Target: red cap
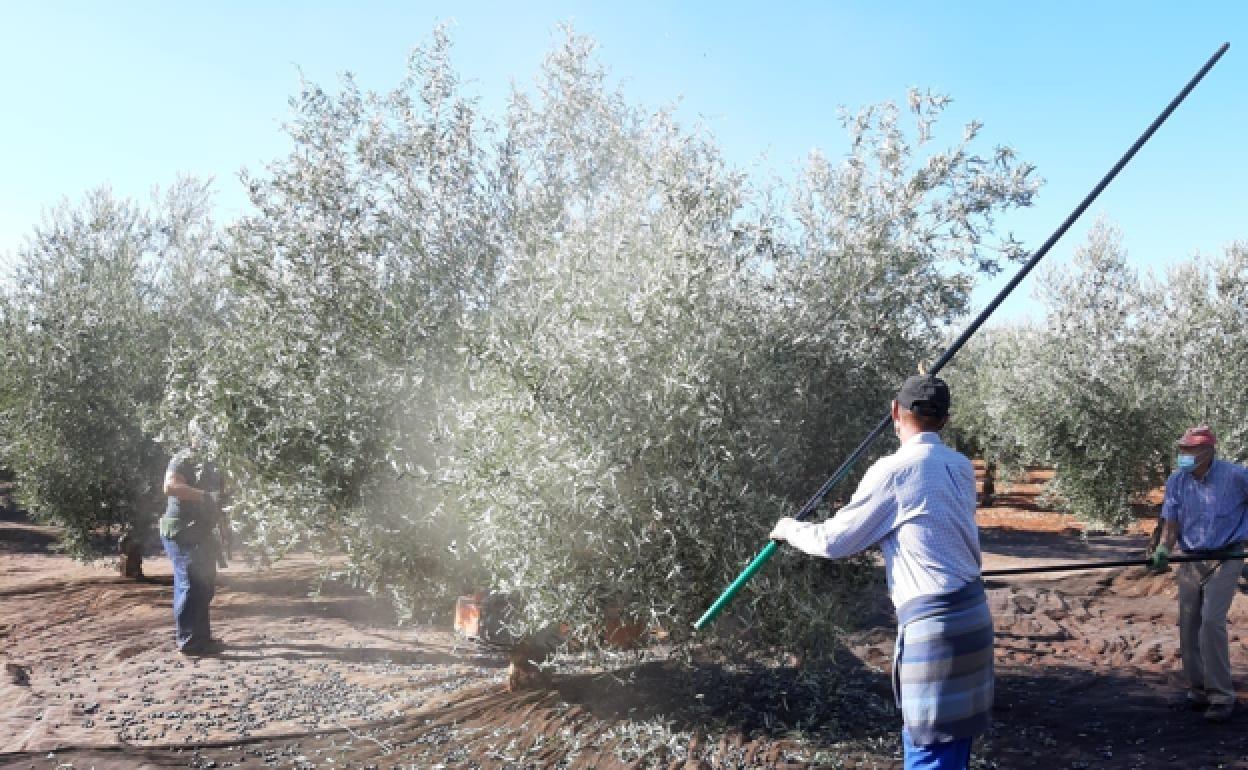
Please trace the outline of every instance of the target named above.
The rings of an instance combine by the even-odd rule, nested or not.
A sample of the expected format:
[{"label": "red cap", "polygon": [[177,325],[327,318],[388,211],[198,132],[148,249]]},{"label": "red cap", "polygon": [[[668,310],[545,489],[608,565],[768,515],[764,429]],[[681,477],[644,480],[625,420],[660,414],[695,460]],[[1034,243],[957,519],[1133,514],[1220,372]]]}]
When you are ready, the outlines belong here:
[{"label": "red cap", "polygon": [[1179,440],[1177,443],[1179,447],[1193,447],[1205,445],[1213,447],[1216,446],[1216,438],[1211,428],[1205,424],[1188,429]]}]

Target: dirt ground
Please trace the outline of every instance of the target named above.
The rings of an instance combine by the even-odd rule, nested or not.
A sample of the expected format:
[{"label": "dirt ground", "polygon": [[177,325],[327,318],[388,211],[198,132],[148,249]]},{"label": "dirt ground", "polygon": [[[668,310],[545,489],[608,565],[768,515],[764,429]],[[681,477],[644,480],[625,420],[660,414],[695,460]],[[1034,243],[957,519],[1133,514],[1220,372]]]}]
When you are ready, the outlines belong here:
[{"label": "dirt ground", "polygon": [[[892,705],[888,676],[894,631],[888,619],[848,635],[836,692],[813,691],[802,671],[679,664],[629,652],[612,674],[564,660],[551,691],[507,693],[504,657],[456,638],[450,627],[402,627],[370,597],[327,583],[314,595],[320,564],[298,557],[264,573],[237,566],[223,572],[213,610],[214,631],[231,645],[219,658],[183,659],[173,651],[169,563],[154,555],[145,562],[149,583],[122,579],[108,564],[78,565],[54,552],[55,532],[9,514],[0,524],[0,768],[399,768],[900,768],[898,715]],[[974,766],[981,768],[1248,768],[1248,703],[1226,725],[1214,726],[1173,705],[1181,696],[1174,577],[1129,569],[989,580],[989,595],[996,624],[997,698],[993,733],[976,744]],[[986,568],[1142,557],[1149,526],[1123,536],[1083,535],[1074,520],[1035,508],[1032,489],[1018,485],[980,513]],[[1231,653],[1240,692],[1248,692],[1248,601],[1239,598],[1231,610]]]}]

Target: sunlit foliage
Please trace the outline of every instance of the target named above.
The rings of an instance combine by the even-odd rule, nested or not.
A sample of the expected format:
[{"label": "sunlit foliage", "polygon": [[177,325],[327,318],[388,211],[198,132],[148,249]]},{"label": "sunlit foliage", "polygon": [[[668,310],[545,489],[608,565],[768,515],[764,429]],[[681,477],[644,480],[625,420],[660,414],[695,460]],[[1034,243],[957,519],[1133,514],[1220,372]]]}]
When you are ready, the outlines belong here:
[{"label": "sunlit foliage", "polygon": [[[994,217],[1006,208],[1028,205],[1038,183],[1006,147],[978,152],[975,123],[946,145],[937,124],[948,99],[915,91],[902,106],[887,103],[844,114],[845,146],[812,154],[791,183],[761,182],[730,166],[707,131],[680,122],[677,109],[632,104],[594,57],[592,41],[571,33],[549,56],[531,88],[517,88],[502,116],[485,116],[454,74],[447,36],[439,30],[411,59],[406,78],[388,94],[362,90],[349,75],[330,91],[308,82],[291,101],[290,153],[245,178],[253,210],[219,234],[189,228],[178,252],[114,224],[119,300],[96,302],[126,323],[125,349],[97,348],[131,376],[129,392],[109,381],[100,393],[128,393],[136,407],[112,427],[149,451],[151,438],[179,441],[187,420],[197,417],[232,479],[231,514],[256,553],[272,556],[305,545],[347,552],[351,576],[394,599],[404,616],[443,609],[427,601],[482,586],[515,592],[524,627],[567,622],[578,642],[595,643],[608,616],[664,628],[676,640],[762,544],[773,521],[800,506],[883,413],[898,382],[936,354],[950,325],[965,314],[973,282],[1017,256],[1017,244],[995,232]],[[867,558],[834,565],[785,554],[741,598],[714,630],[724,642],[827,650],[874,571]],[[81,268],[31,262],[33,274],[72,275]],[[126,459],[129,475],[159,481],[141,469],[148,456]],[[148,253],[165,272],[145,273]]]},{"label": "sunlit foliage", "polygon": [[190,286],[180,282],[171,290],[169,280],[176,270],[201,258],[211,233],[204,185],[184,179],[147,211],[102,189],[91,192],[77,206],[66,203],[50,212],[17,255],[16,283],[3,298],[3,336],[6,358],[0,372],[3,406],[0,416],[2,462],[16,474],[18,499],[39,519],[64,525],[66,549],[80,557],[94,556],[92,531],[148,523],[164,504],[159,489],[165,456],[146,422],[160,402],[167,370],[165,364],[170,347],[182,343],[180,330],[194,325]]},{"label": "sunlit foliage", "polygon": [[1048,491],[1053,501],[1097,527],[1119,530],[1131,521],[1133,508],[1173,470],[1176,439],[1186,427],[1206,421],[1221,435],[1221,456],[1243,461],[1246,449],[1243,419],[1246,354],[1241,335],[1248,298],[1243,244],[1231,245],[1221,258],[1182,261],[1162,280],[1140,277],[1130,266],[1118,230],[1103,220],[1095,226],[1070,267],[1045,271],[1040,283],[1047,312],[1043,324],[996,330],[981,336],[952,368],[951,376],[962,397],[958,429],[986,456],[1014,468],[1027,463],[1048,464],[1057,471]]}]

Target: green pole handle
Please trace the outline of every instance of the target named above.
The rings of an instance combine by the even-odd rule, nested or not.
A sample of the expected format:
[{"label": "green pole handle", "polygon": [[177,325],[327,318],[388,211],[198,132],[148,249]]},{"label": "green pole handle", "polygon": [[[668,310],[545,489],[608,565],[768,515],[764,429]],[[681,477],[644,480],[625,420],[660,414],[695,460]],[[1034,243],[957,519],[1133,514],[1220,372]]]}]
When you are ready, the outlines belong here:
[{"label": "green pole handle", "polygon": [[779,543],[771,540],[767,545],[741,573],[733,582],[694,624],[694,629],[699,631],[704,629],[722,610],[763,565],[771,558],[778,548]]},{"label": "green pole handle", "polygon": [[[867,437],[824,484],[793,517],[800,521],[812,514],[830,489],[846,475],[859,458],[863,456],[875,440],[892,424],[891,416],[886,415],[876,426]],[[779,547],[778,541],[771,541],[739,575],[694,625],[694,630],[701,631],[713,620],[762,566],[769,560]]]}]

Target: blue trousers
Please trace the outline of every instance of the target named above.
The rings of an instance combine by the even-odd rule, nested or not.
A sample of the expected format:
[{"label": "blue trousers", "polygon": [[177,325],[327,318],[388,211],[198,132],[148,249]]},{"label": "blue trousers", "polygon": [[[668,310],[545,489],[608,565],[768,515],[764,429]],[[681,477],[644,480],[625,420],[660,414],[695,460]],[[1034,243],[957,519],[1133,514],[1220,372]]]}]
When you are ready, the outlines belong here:
[{"label": "blue trousers", "polygon": [[963,738],[948,742],[938,743],[925,746],[917,746],[912,742],[908,731],[903,728],[904,770],[967,770],[973,738]]},{"label": "blue trousers", "polygon": [[179,648],[194,648],[207,643],[211,638],[209,607],[215,593],[215,582],[217,566],[215,550],[207,544],[180,542],[174,539],[162,537],[161,541],[173,567],[174,590],[173,607],[176,629],[176,641]]}]

